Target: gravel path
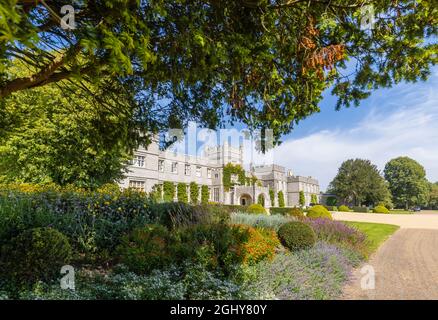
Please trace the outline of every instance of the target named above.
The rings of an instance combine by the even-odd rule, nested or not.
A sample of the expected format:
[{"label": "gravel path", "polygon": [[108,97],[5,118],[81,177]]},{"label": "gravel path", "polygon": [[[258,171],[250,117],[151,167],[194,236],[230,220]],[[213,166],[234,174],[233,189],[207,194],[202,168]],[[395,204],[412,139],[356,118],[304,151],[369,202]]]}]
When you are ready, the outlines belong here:
[{"label": "gravel path", "polygon": [[[345,287],[342,299],[363,299],[394,300],[405,299],[409,300],[416,299],[438,299],[438,215],[427,213],[416,214],[407,216],[403,215],[387,215],[383,216],[372,214],[360,214],[360,219],[345,219],[353,215],[357,218],[357,213],[338,214],[334,213],[335,219],[388,223],[402,226],[392,237],[385,242],[371,258],[367,264],[373,267],[375,272],[375,290],[362,290],[360,283],[363,276],[360,271],[363,266],[354,271],[349,284]],[[422,225],[421,229],[416,227]]]}]

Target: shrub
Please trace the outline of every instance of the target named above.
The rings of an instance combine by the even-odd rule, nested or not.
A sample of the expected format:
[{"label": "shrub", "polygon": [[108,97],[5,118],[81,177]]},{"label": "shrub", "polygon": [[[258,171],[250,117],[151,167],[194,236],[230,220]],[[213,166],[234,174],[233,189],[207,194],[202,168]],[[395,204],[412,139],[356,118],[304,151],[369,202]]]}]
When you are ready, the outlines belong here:
[{"label": "shrub", "polygon": [[178,201],[184,203],[188,203],[187,185],[188,184],[182,183],[178,183],[177,186],[177,197]]},{"label": "shrub", "polygon": [[199,203],[199,187],[197,183],[195,182],[191,182],[189,186],[190,188],[190,203],[195,204],[195,205]]},{"label": "shrub", "polygon": [[158,225],[148,225],[144,227],[136,229],[128,235],[123,238],[122,243],[118,248],[118,253],[121,262],[127,266],[131,270],[139,274],[145,274],[155,269],[162,268],[170,264],[173,260],[171,249],[171,245],[175,243],[176,240],[164,226]]},{"label": "shrub", "polygon": [[240,229],[224,223],[215,223],[211,224],[203,224],[195,225],[179,229],[178,233],[181,243],[177,255],[203,264],[206,269],[211,270],[221,269],[225,274],[229,274],[233,272],[236,265],[241,264],[244,258],[242,251],[242,245],[249,239],[249,234]]},{"label": "shrub", "polygon": [[307,217],[310,218],[324,218],[333,219],[331,214],[324,206],[320,205],[317,205],[310,208],[309,209],[307,213]]},{"label": "shrub", "polygon": [[204,185],[202,185],[201,190],[201,203],[203,204],[207,204],[209,200],[209,191],[208,186]]},{"label": "shrub", "polygon": [[267,228],[272,229],[277,231],[283,224],[291,221],[291,219],[285,216],[279,215],[272,215],[270,216],[262,214],[257,214],[235,213],[231,213],[231,224],[243,224],[258,228]]},{"label": "shrub", "polygon": [[55,229],[51,228],[33,228],[25,231],[16,237],[11,239],[8,244],[4,244],[0,249],[0,277],[7,279],[8,282],[21,286],[27,286],[38,281],[52,281],[59,275],[61,267],[69,263],[71,258],[72,252],[71,247],[66,236]]},{"label": "shrub", "polygon": [[325,208],[329,211],[338,211],[338,208],[336,206],[332,206],[324,205]]},{"label": "shrub", "polygon": [[300,206],[303,206],[301,207],[305,206],[305,196],[304,191],[300,191],[299,194],[299,202]]},{"label": "shrub", "polygon": [[305,217],[302,209],[295,207],[293,208],[291,208],[289,212],[289,216],[295,217],[296,218],[300,220],[305,218],[303,217]]},{"label": "shrub", "polygon": [[288,215],[290,208],[280,207],[270,207],[269,210],[271,215]]},{"label": "shrub", "polygon": [[[253,277],[246,281],[241,290],[244,295],[241,299],[300,300],[317,299],[315,300],[328,299],[337,299],[342,292],[343,287],[351,272],[352,268],[360,264],[360,258],[348,249],[335,247],[335,245],[322,242],[318,242],[313,248],[296,252],[287,252],[278,254],[273,261],[261,262],[254,267]],[[254,277],[257,281],[252,280]]]},{"label": "shrub", "polygon": [[350,211],[349,207],[345,205],[341,205],[338,209],[338,211],[343,212],[348,212]]},{"label": "shrub", "polygon": [[281,191],[279,191],[277,197],[278,195],[278,206],[280,207],[284,207],[285,205],[284,193]]},{"label": "shrub", "polygon": [[160,224],[161,223],[170,229],[174,229],[178,227],[201,223],[209,222],[209,216],[208,211],[201,209],[204,207],[198,207],[189,205],[185,203],[175,202],[169,202],[167,203],[163,203],[152,205],[150,209],[153,210],[159,219]]},{"label": "shrub", "polygon": [[368,213],[369,211],[367,207],[358,206],[354,206],[353,208],[352,206],[352,211],[355,212],[364,213]]},{"label": "shrub", "polygon": [[263,194],[259,194],[258,197],[257,203],[261,205],[263,208],[265,205],[265,198]]},{"label": "shrub", "polygon": [[265,209],[262,205],[258,204],[251,204],[247,209],[247,213],[254,214],[267,214],[266,210]]},{"label": "shrub", "polygon": [[271,261],[275,255],[275,250],[280,244],[276,232],[272,230],[266,229],[258,229],[251,227],[247,225],[233,225],[233,228],[237,228],[241,232],[247,235],[245,240],[242,242],[237,250],[238,254],[242,256],[242,263],[248,265],[252,265],[266,259]]},{"label": "shrub", "polygon": [[299,250],[311,247],[315,244],[316,240],[316,235],[312,228],[308,225],[302,222],[295,221],[284,224],[280,227],[278,231],[278,235],[282,244],[287,248],[293,251]]},{"label": "shrub", "polygon": [[236,212],[246,212],[248,208],[248,206],[240,205],[221,205],[224,211],[225,210],[231,214],[231,213]]},{"label": "shrub", "polygon": [[269,194],[271,205],[271,207],[275,206],[275,195],[274,190],[270,188],[269,190]]},{"label": "shrub", "polygon": [[172,182],[168,181],[164,181],[163,184],[163,200],[166,202],[170,202],[174,201],[175,193],[175,184]]},{"label": "shrub", "polygon": [[355,228],[351,227],[340,221],[336,221],[322,218],[318,219],[306,219],[305,222],[310,225],[315,232],[319,241],[323,241],[345,247],[345,246],[351,249],[360,254],[364,257],[366,256],[367,247],[366,243],[367,239],[365,235],[361,232]]},{"label": "shrub", "polygon": [[390,212],[385,206],[379,205],[380,206],[376,206],[373,210],[374,213],[381,213],[386,214]]},{"label": "shrub", "polygon": [[330,206],[336,206],[338,203],[338,201],[336,197],[330,196],[329,196],[326,201],[327,205]]},{"label": "shrub", "polygon": [[291,208],[285,208],[287,207],[281,208],[275,207],[271,207],[270,210],[271,215],[275,215],[280,214],[286,216],[290,216],[295,218],[300,219],[304,218],[304,214],[302,209],[300,208],[295,207]]},{"label": "shrub", "polygon": [[210,204],[208,205],[199,205],[195,207],[195,210],[204,211],[207,215],[206,220],[209,222],[229,222],[230,218],[230,215],[234,210],[228,206],[224,205],[216,204]]}]

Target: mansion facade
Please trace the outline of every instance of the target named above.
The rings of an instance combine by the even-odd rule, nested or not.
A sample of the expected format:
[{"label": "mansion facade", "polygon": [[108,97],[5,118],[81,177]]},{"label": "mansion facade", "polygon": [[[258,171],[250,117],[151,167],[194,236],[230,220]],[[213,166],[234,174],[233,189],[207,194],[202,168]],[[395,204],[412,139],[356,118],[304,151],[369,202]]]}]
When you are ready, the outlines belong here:
[{"label": "mansion facade", "polygon": [[[209,190],[209,200],[213,202],[235,205],[247,205],[258,202],[261,196],[266,208],[278,206],[278,192],[283,191],[285,205],[292,207],[299,205],[300,190],[304,192],[306,207],[311,203],[312,195],[316,195],[318,201],[320,196],[319,182],[314,178],[293,175],[290,170],[286,171],[284,167],[275,164],[253,167],[251,171],[246,172],[246,177],[255,176],[259,182],[252,185],[240,185],[236,184],[227,190],[223,182],[224,166],[230,163],[236,165],[243,166],[243,147],[237,148],[231,146],[226,143],[221,146],[206,148],[202,157],[183,154],[160,150],[158,143],[154,142],[146,148],[141,147],[134,152],[134,157],[129,166],[125,177],[120,183],[121,188],[132,188],[146,192],[152,192],[155,185],[160,185],[167,180],[176,184],[184,182],[187,186],[192,182],[196,182],[199,186],[206,185]],[[270,189],[274,191],[275,203],[271,203],[269,193]],[[232,177],[233,182],[237,182],[237,177]]]}]

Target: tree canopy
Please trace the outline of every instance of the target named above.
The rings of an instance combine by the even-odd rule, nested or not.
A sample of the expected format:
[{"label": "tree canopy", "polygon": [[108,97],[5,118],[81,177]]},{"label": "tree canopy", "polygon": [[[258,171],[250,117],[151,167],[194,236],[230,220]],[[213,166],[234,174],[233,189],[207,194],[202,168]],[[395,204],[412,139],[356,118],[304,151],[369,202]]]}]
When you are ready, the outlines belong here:
[{"label": "tree canopy", "polygon": [[416,161],[408,157],[399,157],[389,161],[386,165],[384,171],[385,178],[389,183],[389,187],[393,197],[394,203],[396,206],[408,209],[412,206],[418,205],[422,206],[426,205],[429,193],[429,184],[426,178],[426,173],[424,167],[422,166]]},{"label": "tree canopy", "polygon": [[428,202],[428,207],[431,209],[438,209],[438,182],[434,183],[430,183],[430,190]]},{"label": "tree canopy", "polygon": [[[87,98],[83,96],[81,91],[75,93],[73,87],[67,86],[62,87],[68,94],[54,84],[50,84],[43,87],[38,87],[14,94],[6,98],[6,107],[0,111],[0,182],[21,182],[44,183],[53,182],[59,185],[73,184],[87,188],[93,188],[116,180],[121,177],[134,145],[136,131],[130,129],[132,120],[133,110],[127,110],[116,115],[98,105],[90,104]],[[19,68],[15,68],[16,75],[26,75],[25,71]]]},{"label": "tree canopy", "polygon": [[343,204],[350,204],[358,206],[363,205],[375,205],[381,202],[385,203],[387,205],[391,205],[391,197],[387,186],[377,167],[368,160],[360,159],[351,159],[342,163],[335,178],[329,185],[328,192],[334,194],[340,199]]},{"label": "tree canopy", "polygon": [[[338,97],[337,107],[356,105],[374,89],[390,86],[401,81],[427,80],[432,65],[436,64],[438,12],[435,1],[349,0],[247,0],[243,1],[191,0],[154,1],[140,0],[83,0],[74,2],[76,29],[64,30],[60,25],[61,7],[72,3],[65,0],[42,1],[26,0],[8,0],[0,2],[0,110],[5,108],[5,97],[21,91],[56,83],[60,87],[73,86],[116,114],[130,105],[135,106],[139,130],[154,132],[168,127],[183,128],[190,119],[211,128],[239,120],[251,128],[272,128],[277,142],[281,135],[290,132],[300,120],[319,110],[318,104],[325,89],[332,87],[334,95]],[[371,30],[361,30],[362,8],[371,4],[377,17]],[[17,77],[11,70],[20,61],[29,71],[29,75]],[[94,86],[94,91],[88,91],[89,83]]]}]

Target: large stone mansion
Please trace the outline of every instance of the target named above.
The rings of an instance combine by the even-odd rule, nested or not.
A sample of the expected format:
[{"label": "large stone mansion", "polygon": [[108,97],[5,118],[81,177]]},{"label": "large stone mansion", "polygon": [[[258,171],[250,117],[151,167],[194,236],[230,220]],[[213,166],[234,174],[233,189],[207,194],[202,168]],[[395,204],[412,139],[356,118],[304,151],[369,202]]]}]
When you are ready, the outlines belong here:
[{"label": "large stone mansion", "polygon": [[[258,201],[259,197],[264,197],[265,207],[278,206],[278,192],[282,191],[284,195],[285,206],[299,206],[299,192],[304,191],[306,206],[310,204],[312,195],[320,196],[319,181],[313,178],[294,175],[290,170],[286,171],[284,167],[275,164],[271,165],[256,166],[252,168],[251,172],[247,171],[246,176],[254,175],[260,182],[253,185],[235,185],[227,191],[223,183],[223,167],[229,163],[243,166],[243,147],[237,148],[231,146],[226,143],[221,146],[206,148],[202,157],[176,153],[160,150],[158,143],[154,142],[147,149],[140,147],[134,154],[134,158],[131,162],[124,180],[120,184],[122,188],[134,188],[147,192],[151,192],[155,185],[161,184],[165,181],[190,184],[190,182],[196,182],[199,186],[207,185],[209,189],[210,201],[226,204],[235,204],[248,205]],[[270,202],[269,189],[273,189],[275,196],[275,204]]]}]

